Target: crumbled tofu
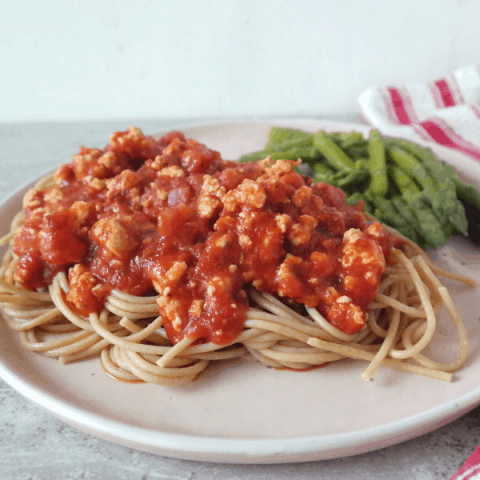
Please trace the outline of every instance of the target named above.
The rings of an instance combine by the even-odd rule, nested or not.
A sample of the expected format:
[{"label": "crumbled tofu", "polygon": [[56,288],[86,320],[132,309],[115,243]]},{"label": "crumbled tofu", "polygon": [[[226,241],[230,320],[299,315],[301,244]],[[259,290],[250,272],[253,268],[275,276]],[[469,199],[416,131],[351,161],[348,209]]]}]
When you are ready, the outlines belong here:
[{"label": "crumbled tofu", "polygon": [[298,257],[288,254],[284,261],[277,270],[277,275],[279,279],[284,280],[292,276],[293,274],[291,270],[291,265],[298,265],[302,263],[302,259]]},{"label": "crumbled tofu", "polygon": [[208,194],[200,196],[197,206],[199,214],[203,218],[211,218],[214,216],[215,212],[222,208],[222,201],[218,198]]},{"label": "crumbled tofu", "polygon": [[76,264],[69,270],[68,277],[69,285],[70,287],[67,296],[68,301],[72,302],[77,308],[83,308],[85,300],[83,296],[83,292],[85,288],[92,290],[96,287],[97,281],[93,275],[88,271],[84,265]]},{"label": "crumbled tofu", "polygon": [[190,315],[195,316],[200,316],[203,310],[204,300],[193,300],[191,304],[189,311]]},{"label": "crumbled tofu", "polygon": [[116,132],[110,136],[110,142],[112,143],[116,141],[120,143],[124,143],[126,137],[127,138],[136,139],[140,139],[144,136],[143,131],[139,128],[134,126],[130,126],[127,130],[125,135],[123,132]]},{"label": "crumbled tofu", "polygon": [[117,160],[116,156],[114,152],[106,152],[98,159],[98,163],[103,165],[109,169],[113,169],[117,162]]},{"label": "crumbled tofu", "polygon": [[[167,295],[163,294],[161,294],[157,299],[156,301],[160,308],[163,308],[169,303],[170,299]],[[158,289],[157,290],[158,292]]]},{"label": "crumbled tofu", "polygon": [[344,284],[346,288],[350,290],[354,290],[356,287],[357,283],[357,279],[354,277],[347,275],[344,279]]},{"label": "crumbled tofu", "polygon": [[275,160],[269,155],[267,157],[263,159],[258,162],[261,167],[262,167],[264,171],[265,169],[270,167],[275,164]]},{"label": "crumbled tofu", "polygon": [[221,248],[224,248],[228,246],[232,239],[232,235],[230,234],[226,234],[221,237],[215,242],[215,245]]},{"label": "crumbled tofu", "polygon": [[244,228],[248,228],[252,226],[257,220],[259,215],[259,213],[254,211],[243,211],[238,214],[241,221],[241,226]]},{"label": "crumbled tofu", "polygon": [[365,323],[365,315],[363,311],[362,311],[360,307],[352,303],[349,304],[350,312],[352,313],[352,317],[355,323],[359,324],[360,325],[364,325]]},{"label": "crumbled tofu", "polygon": [[164,189],[154,182],[153,182],[149,184],[151,185],[150,186],[154,191],[156,195],[160,200],[164,201],[168,199],[168,190]]},{"label": "crumbled tofu", "polygon": [[176,315],[172,323],[173,328],[178,332],[181,332],[182,330],[182,321],[180,316]]},{"label": "crumbled tofu", "polygon": [[238,206],[245,205],[261,208],[264,204],[266,200],[266,195],[261,185],[250,179],[245,179],[238,187],[228,192],[223,199],[224,206],[227,211],[235,211]]},{"label": "crumbled tofu", "polygon": [[23,199],[23,207],[26,208],[34,208],[39,207],[42,203],[37,198],[40,192],[34,189],[29,189],[31,190],[28,190]]},{"label": "crumbled tofu", "polygon": [[178,166],[172,165],[174,166],[166,167],[162,168],[158,173],[158,175],[164,176],[177,177],[181,177],[185,176],[185,171],[184,173],[183,169]]},{"label": "crumbled tofu", "polygon": [[99,191],[103,190],[106,186],[106,181],[98,178],[88,175],[83,178],[83,179],[85,183],[86,183],[92,188]]},{"label": "crumbled tofu", "polygon": [[299,208],[303,207],[308,204],[313,194],[312,190],[310,187],[306,186],[301,186],[295,193],[292,199],[293,203]]},{"label": "crumbled tofu", "polygon": [[176,331],[181,331],[182,324],[182,320],[179,313],[180,308],[180,302],[179,300],[166,295],[160,295],[157,299],[157,303],[160,309],[160,313],[164,314],[173,324],[175,321],[174,327]]},{"label": "crumbled tofu", "polygon": [[108,198],[112,198],[115,194],[124,192],[132,189],[138,185],[139,179],[135,172],[128,170],[123,170],[120,174],[115,177],[111,179],[106,181],[106,185],[108,190]]},{"label": "crumbled tofu", "polygon": [[172,265],[165,273],[158,278],[155,279],[155,287],[157,291],[162,293],[163,295],[167,295],[170,291],[171,287],[175,285],[182,278],[186,272],[188,268],[186,262],[175,261]]},{"label": "crumbled tofu", "polygon": [[185,147],[179,139],[176,138],[164,149],[163,154],[167,156],[172,155],[178,155],[182,153]]},{"label": "crumbled tofu", "polygon": [[290,160],[277,160],[272,166],[265,169],[267,174],[273,176],[279,175],[283,173],[287,173],[294,170],[295,167],[301,164],[301,160],[294,161]]},{"label": "crumbled tofu", "polygon": [[166,163],[163,156],[159,155],[157,155],[154,160],[151,164],[151,168],[157,171],[160,171],[165,167]]},{"label": "crumbled tofu", "polygon": [[359,239],[361,234],[361,230],[352,228],[345,231],[343,238],[344,241],[353,243]]},{"label": "crumbled tofu", "polygon": [[172,267],[166,272],[165,277],[165,278],[169,284],[176,282],[183,276],[187,269],[187,266],[186,262],[178,262],[178,261],[173,263]]},{"label": "crumbled tofu", "polygon": [[117,257],[125,257],[132,249],[136,247],[137,242],[130,237],[121,224],[113,218],[108,218],[97,221],[92,228],[93,237],[100,245],[104,247]]},{"label": "crumbled tofu", "polygon": [[[346,267],[350,266],[359,261],[364,265],[368,265],[372,267],[385,265],[385,260],[382,249],[378,244],[367,238],[359,230],[351,229],[346,232],[344,236],[342,261],[342,265]],[[365,245],[357,245],[360,239],[367,243]]]},{"label": "crumbled tofu", "polygon": [[301,215],[298,223],[294,224],[291,229],[289,234],[289,238],[293,245],[299,245],[307,243],[310,240],[318,222],[315,218],[309,215]]},{"label": "crumbled tofu", "polygon": [[293,222],[292,218],[289,215],[285,214],[277,214],[275,217],[275,221],[277,225],[282,233],[286,233],[288,229],[289,229]]},{"label": "crumbled tofu", "polygon": [[209,175],[205,175],[204,180],[198,201],[197,207],[200,214],[203,218],[212,218],[216,211],[222,208],[222,199],[226,195],[226,190],[217,179]]},{"label": "crumbled tofu", "polygon": [[210,296],[214,296],[216,291],[219,290],[221,291],[230,288],[230,282],[231,282],[230,278],[226,277],[215,276],[208,282],[207,287],[207,295]]},{"label": "crumbled tofu", "polygon": [[247,247],[252,245],[252,241],[250,237],[244,234],[241,234],[239,237],[240,246]]},{"label": "crumbled tofu", "polygon": [[82,201],[75,201],[70,208],[70,212],[74,215],[76,220],[77,226],[83,225],[87,219],[90,213],[90,204],[86,202]]},{"label": "crumbled tofu", "polygon": [[53,187],[44,195],[44,199],[46,203],[47,202],[51,204],[54,204],[62,200],[63,196],[62,190],[58,187]]}]

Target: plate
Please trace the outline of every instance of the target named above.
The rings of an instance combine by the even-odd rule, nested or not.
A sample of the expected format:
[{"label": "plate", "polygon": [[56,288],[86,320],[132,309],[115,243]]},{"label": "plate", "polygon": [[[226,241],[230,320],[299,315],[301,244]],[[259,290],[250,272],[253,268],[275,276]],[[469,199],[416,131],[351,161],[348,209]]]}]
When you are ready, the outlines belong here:
[{"label": "plate", "polygon": [[[479,290],[452,285],[454,300],[466,323],[471,340],[471,353],[467,363],[450,384],[382,368],[373,381],[365,383],[360,377],[364,364],[347,361],[335,363],[327,368],[301,373],[274,370],[261,365],[236,361],[224,366],[216,365],[198,381],[186,386],[174,388],[118,382],[105,375],[97,359],[69,365],[61,365],[55,360],[25,351],[20,345],[17,336],[0,321],[0,376],[16,390],[63,421],[95,436],[136,449],[166,456],[202,461],[248,463],[277,463],[319,460],[357,454],[385,447],[428,432],[455,419],[480,403],[480,353]],[[244,153],[262,149],[272,125],[297,128],[313,132],[319,129],[368,133],[370,128],[360,125],[311,120],[278,120],[211,124],[181,129],[188,137],[194,138],[219,151],[225,159],[237,159]],[[463,238],[455,238],[435,254],[436,261],[446,268],[480,279],[480,250]],[[479,185],[480,165],[469,158],[438,145],[429,145],[441,159],[455,166],[460,173]],[[5,234],[11,218],[20,207],[23,194],[34,182],[15,192],[0,207],[1,228]],[[455,354],[451,329],[441,316],[441,326],[433,345],[442,355]]]}]

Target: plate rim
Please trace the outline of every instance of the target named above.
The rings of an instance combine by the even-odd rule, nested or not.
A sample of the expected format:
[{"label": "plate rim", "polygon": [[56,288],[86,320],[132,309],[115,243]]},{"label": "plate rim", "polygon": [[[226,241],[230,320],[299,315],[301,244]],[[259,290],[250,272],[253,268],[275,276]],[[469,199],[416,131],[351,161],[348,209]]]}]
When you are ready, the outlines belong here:
[{"label": "plate rim", "polygon": [[[328,459],[357,454],[386,447],[431,431],[461,416],[480,403],[480,385],[466,394],[405,418],[380,425],[342,433],[286,438],[241,439],[167,432],[126,424],[57,399],[43,387],[31,384],[5,362],[0,349],[0,377],[15,390],[26,398],[65,422],[89,433],[137,449],[172,457],[224,463],[281,463]],[[349,129],[366,133],[375,127],[358,123],[333,121],[317,118],[269,118],[264,119],[191,123],[175,125],[174,130],[184,131],[202,128],[217,128],[221,126],[245,124],[288,124],[292,126],[304,124],[318,124],[318,128],[337,129],[343,131]],[[480,178],[480,163],[458,151],[428,141],[414,141],[419,144],[458,158],[461,162],[478,173],[472,176]],[[43,176],[53,170],[49,170],[19,186],[0,202],[0,210],[7,208],[10,203],[19,202],[20,196]],[[165,129],[151,134],[158,136],[173,129]]]}]

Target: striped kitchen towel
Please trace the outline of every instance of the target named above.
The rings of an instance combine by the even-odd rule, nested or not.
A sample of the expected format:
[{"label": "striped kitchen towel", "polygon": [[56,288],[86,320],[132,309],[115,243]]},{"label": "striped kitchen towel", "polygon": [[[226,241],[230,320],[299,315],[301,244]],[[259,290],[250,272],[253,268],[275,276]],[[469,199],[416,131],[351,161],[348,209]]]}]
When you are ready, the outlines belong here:
[{"label": "striped kitchen towel", "polygon": [[459,470],[459,471],[450,478],[450,480],[480,480],[480,445]]},{"label": "striped kitchen towel", "polygon": [[421,83],[411,83],[403,85],[372,87],[366,90],[359,97],[360,110],[366,121],[386,135],[402,137],[414,141],[421,139],[435,142],[462,152],[480,161],[480,65],[474,65],[454,71],[438,79]]}]

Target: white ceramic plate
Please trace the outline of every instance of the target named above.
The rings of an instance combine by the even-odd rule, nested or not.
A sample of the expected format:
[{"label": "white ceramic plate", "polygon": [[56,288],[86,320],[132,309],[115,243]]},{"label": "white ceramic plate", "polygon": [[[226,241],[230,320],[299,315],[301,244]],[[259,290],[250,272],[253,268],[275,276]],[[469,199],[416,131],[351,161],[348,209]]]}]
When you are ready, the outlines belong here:
[{"label": "white ceramic plate", "polygon": [[[0,376],[19,392],[65,422],[104,439],[137,449],[168,456],[217,462],[262,463],[309,461],[351,455],[382,448],[428,432],[460,416],[480,402],[480,351],[479,290],[462,288],[454,288],[454,299],[467,325],[471,340],[471,353],[467,363],[450,384],[383,368],[372,382],[365,383],[360,376],[364,365],[347,361],[306,373],[273,370],[257,364],[234,362],[228,367],[215,367],[197,382],[180,388],[120,383],[106,376],[96,360],[62,366],[55,360],[27,352],[21,348],[16,336],[0,321]],[[313,131],[320,129],[369,132],[366,126],[317,121],[279,121],[269,122],[243,122],[206,125],[183,129],[186,134],[221,152],[225,159],[236,159],[242,154],[263,148],[272,125],[293,127]],[[438,261],[447,268],[480,278],[480,249],[461,238],[455,238],[437,254]],[[435,145],[430,145],[441,159],[454,165],[474,182],[480,181],[480,165],[467,157]],[[1,229],[6,233],[11,216],[20,208],[25,186],[0,206]],[[454,353],[452,328],[443,323],[433,345],[442,358]]]}]

